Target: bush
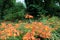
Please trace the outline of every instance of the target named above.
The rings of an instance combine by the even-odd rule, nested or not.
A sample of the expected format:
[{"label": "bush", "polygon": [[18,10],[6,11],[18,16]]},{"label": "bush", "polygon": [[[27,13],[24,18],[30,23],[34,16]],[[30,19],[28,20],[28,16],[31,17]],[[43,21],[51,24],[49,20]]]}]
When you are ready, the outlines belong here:
[{"label": "bush", "polygon": [[4,20],[12,20],[21,19],[23,16],[24,18],[25,8],[22,3],[16,3],[16,5],[15,6],[5,10],[4,11],[5,16],[4,14]]}]

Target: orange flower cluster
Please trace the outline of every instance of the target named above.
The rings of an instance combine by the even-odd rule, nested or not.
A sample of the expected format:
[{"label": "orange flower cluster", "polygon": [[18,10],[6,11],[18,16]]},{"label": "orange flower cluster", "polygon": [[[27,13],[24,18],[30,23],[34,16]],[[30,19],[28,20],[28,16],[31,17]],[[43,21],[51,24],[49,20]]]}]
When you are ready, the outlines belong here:
[{"label": "orange flower cluster", "polygon": [[[26,26],[24,27],[29,28],[33,31],[30,32],[32,32],[36,35],[38,35],[43,38],[50,38],[51,36],[52,28],[51,28],[48,26],[47,26],[40,22],[32,22],[32,24],[26,24]],[[27,37],[27,39],[28,39],[28,38]]]},{"label": "orange flower cluster", "polygon": [[33,16],[28,14],[26,14],[25,18],[33,18]]},{"label": "orange flower cluster", "polygon": [[24,34],[23,40],[35,40],[34,34],[30,32],[27,32],[25,36]]},{"label": "orange flower cluster", "polygon": [[11,24],[1,23],[0,28],[0,39],[5,39],[11,36],[15,36],[13,37],[18,36],[19,36],[21,32],[22,31],[17,30],[17,29],[19,26],[19,24],[15,24],[14,26]]},{"label": "orange flower cluster", "polygon": [[[50,26],[45,25],[41,22],[33,22],[31,23],[24,23],[24,27],[28,29],[29,33],[28,31],[23,37],[23,40],[42,40],[39,38],[34,37],[37,36],[44,38],[50,38],[51,36],[52,30],[55,30],[56,28],[57,27],[53,28],[48,27]],[[19,36],[22,32],[18,30],[17,31],[17,27],[18,29],[21,24],[20,22],[16,24],[10,24],[12,23],[7,24],[5,23],[1,23],[0,28],[0,39],[6,39],[12,36],[15,36],[13,37],[18,36]]]}]

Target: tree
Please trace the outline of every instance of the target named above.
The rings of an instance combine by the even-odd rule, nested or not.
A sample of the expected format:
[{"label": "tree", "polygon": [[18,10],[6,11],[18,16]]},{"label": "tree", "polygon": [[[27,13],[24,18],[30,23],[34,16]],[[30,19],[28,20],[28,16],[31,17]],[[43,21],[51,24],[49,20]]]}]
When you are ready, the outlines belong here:
[{"label": "tree", "polygon": [[0,19],[5,19],[3,18],[4,14],[4,10],[14,6],[14,5],[16,1],[17,0],[0,0]]},{"label": "tree", "polygon": [[[60,0],[25,0],[28,12],[33,15],[36,15],[40,13],[41,15],[41,13],[47,15],[52,15],[50,16],[56,15],[57,12],[60,12]],[[57,5],[57,3],[58,3],[58,4]],[[36,12],[36,10],[37,10],[37,11]],[[34,13],[33,14],[33,12],[34,12]],[[58,13],[58,15],[59,15],[59,14]]]}]

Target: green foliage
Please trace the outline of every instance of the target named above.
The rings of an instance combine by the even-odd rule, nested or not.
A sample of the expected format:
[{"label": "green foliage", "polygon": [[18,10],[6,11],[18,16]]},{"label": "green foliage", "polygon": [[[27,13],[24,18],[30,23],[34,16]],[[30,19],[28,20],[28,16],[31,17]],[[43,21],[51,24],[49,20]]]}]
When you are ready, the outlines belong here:
[{"label": "green foliage", "polygon": [[16,0],[11,1],[13,0],[0,0],[0,19],[4,19],[3,16],[5,15],[4,10],[8,9],[14,6],[16,1]]},{"label": "green foliage", "polygon": [[60,33],[57,32],[60,30],[55,30],[52,34],[51,40],[60,40]]},{"label": "green foliage", "polygon": [[25,0],[27,8],[27,10],[29,13],[30,14],[36,17],[38,16],[36,15],[39,15],[47,13],[47,11],[43,9],[44,7],[43,8],[44,4],[42,1],[43,0],[32,0],[34,1],[30,0]]},{"label": "green foliage", "polygon": [[25,8],[22,3],[16,3],[16,5],[15,6],[5,10],[4,11],[5,17],[4,15],[4,20],[12,20],[10,21],[14,20],[15,21],[17,19],[22,19],[20,18],[24,17],[25,12]]},{"label": "green foliage", "polygon": [[16,0],[10,0],[6,1],[8,0],[3,1],[5,0],[0,0],[0,7],[1,5],[0,10],[0,21],[1,19],[5,20],[9,20],[13,21],[17,20],[22,19],[23,16],[24,18],[25,13],[25,9],[24,5],[20,2],[16,3]]},{"label": "green foliage", "polygon": [[[54,15],[60,16],[58,12],[60,12],[60,1],[59,0],[44,0],[44,1],[43,0],[25,0],[27,6],[27,9],[29,9],[27,10],[30,14],[32,14],[32,15],[41,15],[41,14],[50,15],[53,16]],[[31,8],[29,8],[31,4]],[[32,9],[34,9],[32,10]],[[58,3],[58,4],[57,4]],[[29,10],[29,11],[28,10]],[[37,10],[37,11],[36,11]],[[34,13],[33,13],[34,12]]]}]

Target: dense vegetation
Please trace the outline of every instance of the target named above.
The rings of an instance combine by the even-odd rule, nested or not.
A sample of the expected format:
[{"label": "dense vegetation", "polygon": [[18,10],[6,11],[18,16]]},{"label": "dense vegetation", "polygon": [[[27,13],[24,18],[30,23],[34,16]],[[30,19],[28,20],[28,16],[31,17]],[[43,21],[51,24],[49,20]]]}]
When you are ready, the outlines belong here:
[{"label": "dense vegetation", "polygon": [[[16,0],[14,0],[12,1],[12,0],[0,0],[0,21],[2,18],[3,20],[16,20],[16,19],[22,19],[22,17],[24,17],[25,14],[28,13],[34,16],[34,17],[37,17],[38,15],[41,16],[41,15],[46,15],[47,17],[49,14],[50,16],[54,16],[55,15],[55,16],[60,16],[59,12],[60,13],[60,1],[59,0],[49,0],[49,1],[48,0],[25,0],[25,3],[26,3],[26,9],[21,2],[16,3]],[[21,15],[23,15],[21,16]],[[58,4],[57,4],[58,3]],[[57,5],[56,4],[57,4]],[[16,15],[15,14],[16,14]],[[8,15],[9,15],[9,16]],[[14,15],[15,15],[15,16]],[[7,17],[8,16],[8,17]]]},{"label": "dense vegetation", "polygon": [[16,4],[16,0],[0,0],[0,40],[60,40],[60,0],[25,0],[26,5],[26,9],[25,7],[21,2],[17,2]]},{"label": "dense vegetation", "polygon": [[[60,0],[49,0],[49,1],[48,0],[25,0],[26,3],[27,5],[27,9],[29,13],[36,16],[40,14],[41,15],[42,14],[54,16],[53,15],[60,16],[59,13],[60,13]],[[58,4],[57,3],[58,3]],[[56,5],[57,4],[57,5]]]},{"label": "dense vegetation", "polygon": [[16,4],[16,0],[11,1],[13,0],[4,0],[6,1],[2,0],[1,0],[0,5],[1,6],[0,9],[0,20],[9,20],[13,21],[11,20],[21,19],[23,17],[25,8],[21,2],[17,3]]}]

